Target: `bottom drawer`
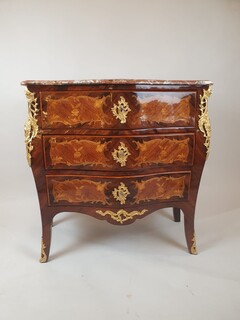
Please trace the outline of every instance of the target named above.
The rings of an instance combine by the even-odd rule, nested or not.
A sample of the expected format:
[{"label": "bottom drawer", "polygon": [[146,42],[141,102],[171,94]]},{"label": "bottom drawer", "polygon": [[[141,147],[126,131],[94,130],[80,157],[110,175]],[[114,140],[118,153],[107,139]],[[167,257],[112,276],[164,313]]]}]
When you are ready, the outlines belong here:
[{"label": "bottom drawer", "polygon": [[132,176],[127,178],[119,176],[115,177],[106,176],[102,177],[98,176],[70,175],[47,175],[46,180],[48,192],[48,204],[51,206],[71,206],[78,205],[82,206],[115,207],[121,207],[124,205],[137,205],[147,203],[152,204],[160,202],[167,202],[187,200],[188,196],[190,179],[190,172],[178,172],[176,173],[171,173],[157,174],[145,176],[141,175]]}]

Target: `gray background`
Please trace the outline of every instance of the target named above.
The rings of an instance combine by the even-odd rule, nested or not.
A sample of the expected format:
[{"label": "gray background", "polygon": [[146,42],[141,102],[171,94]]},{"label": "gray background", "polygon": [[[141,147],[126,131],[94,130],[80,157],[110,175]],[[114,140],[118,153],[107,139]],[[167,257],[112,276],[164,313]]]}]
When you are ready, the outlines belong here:
[{"label": "gray background", "polygon": [[[0,77],[1,107],[0,124],[1,135],[0,232],[0,309],[1,319],[57,319],[122,319],[204,319],[239,319],[240,310],[239,241],[240,212],[239,127],[240,110],[239,106],[240,0],[144,0],[49,1],[18,0],[0,0]],[[85,216],[65,213],[59,215],[54,229],[51,260],[48,264],[42,265],[37,262],[39,251],[41,230],[37,196],[31,172],[26,162],[23,129],[27,116],[27,104],[20,81],[28,79],[88,79],[93,78],[205,79],[214,81],[213,94],[209,102],[212,131],[210,156],[206,164],[199,193],[196,217],[196,227],[199,256],[193,257],[187,254],[182,224],[173,224],[170,210],[162,210],[128,227],[118,228]]]}]

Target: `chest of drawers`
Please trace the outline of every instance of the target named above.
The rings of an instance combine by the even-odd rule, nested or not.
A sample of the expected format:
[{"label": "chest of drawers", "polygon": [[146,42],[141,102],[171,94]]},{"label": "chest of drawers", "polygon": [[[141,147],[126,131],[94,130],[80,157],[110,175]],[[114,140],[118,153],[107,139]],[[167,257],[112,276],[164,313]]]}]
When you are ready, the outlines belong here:
[{"label": "chest of drawers", "polygon": [[211,93],[211,81],[171,81],[149,80],[89,80],[87,81],[23,81],[22,85],[26,86],[26,95],[28,102],[28,118],[25,128],[25,139],[28,162],[32,169],[39,198],[42,222],[42,237],[41,262],[46,262],[49,256],[51,237],[52,222],[55,215],[61,212],[80,212],[119,225],[129,224],[161,208],[172,207],[174,220],[180,222],[180,212],[183,212],[186,240],[189,252],[196,255],[196,245],[194,229],[194,218],[197,195],[201,176],[210,145],[210,124],[208,114],[208,99]]}]

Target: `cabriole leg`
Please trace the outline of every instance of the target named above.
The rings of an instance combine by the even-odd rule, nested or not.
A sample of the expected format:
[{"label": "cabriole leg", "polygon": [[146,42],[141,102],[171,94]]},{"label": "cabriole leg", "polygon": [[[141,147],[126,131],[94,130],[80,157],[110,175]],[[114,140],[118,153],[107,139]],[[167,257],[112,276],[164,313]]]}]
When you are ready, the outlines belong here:
[{"label": "cabriole leg", "polygon": [[189,253],[196,255],[197,253],[196,243],[194,227],[194,220],[195,212],[194,208],[193,210],[188,209],[183,211],[184,213],[184,221],[185,235]]},{"label": "cabriole leg", "polygon": [[42,215],[42,234],[41,251],[40,262],[43,263],[47,262],[48,260],[50,250],[51,240],[52,222],[52,217],[50,217]]}]

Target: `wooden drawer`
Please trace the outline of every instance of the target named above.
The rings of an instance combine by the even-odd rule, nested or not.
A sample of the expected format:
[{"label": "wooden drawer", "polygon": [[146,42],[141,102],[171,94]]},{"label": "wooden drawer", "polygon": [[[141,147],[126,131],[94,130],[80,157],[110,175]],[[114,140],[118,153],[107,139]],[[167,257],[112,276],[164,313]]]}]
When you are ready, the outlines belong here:
[{"label": "wooden drawer", "polygon": [[159,202],[180,201],[187,200],[190,180],[190,172],[180,172],[178,173],[172,173],[143,176],[131,176],[130,178],[122,177],[98,176],[68,175],[47,175],[46,178],[48,193],[48,202],[50,206],[72,206],[76,205],[87,206],[95,206],[102,207],[106,206],[115,207],[120,207],[124,205],[133,205],[154,204]]},{"label": "wooden drawer", "polygon": [[131,129],[163,127],[195,127],[196,92],[190,91],[135,91],[137,92],[123,91],[119,92],[113,91],[104,92],[92,91],[61,91],[57,92],[40,92],[42,116],[42,128],[57,128],[61,129],[72,128],[101,129]]},{"label": "wooden drawer", "polygon": [[180,165],[191,165],[193,161],[194,135],[193,132],[188,134],[168,135],[122,136],[105,136],[57,135],[43,136],[44,151],[45,159],[45,169],[66,169],[89,170],[138,170],[148,168],[158,168],[159,166]]}]

